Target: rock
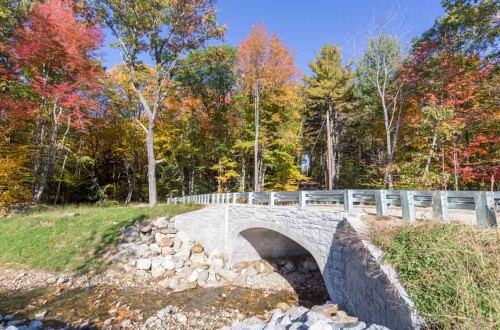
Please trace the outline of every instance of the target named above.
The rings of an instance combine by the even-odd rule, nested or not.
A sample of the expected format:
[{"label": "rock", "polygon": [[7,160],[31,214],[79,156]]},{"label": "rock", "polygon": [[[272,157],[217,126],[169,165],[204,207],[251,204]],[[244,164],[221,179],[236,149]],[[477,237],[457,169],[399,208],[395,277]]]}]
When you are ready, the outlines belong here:
[{"label": "rock", "polygon": [[168,228],[161,230],[161,233],[164,234],[177,234],[178,232],[178,230],[174,228]]},{"label": "rock", "polygon": [[176,314],[176,320],[183,325],[186,325],[188,320],[187,316],[181,313],[177,313],[179,314]]},{"label": "rock", "polygon": [[181,292],[192,289],[196,288],[196,283],[180,283],[176,289],[175,288],[174,292]]},{"label": "rock", "polygon": [[332,317],[332,320],[337,323],[349,324],[350,323],[356,323],[358,322],[358,318],[349,316],[343,311],[338,311],[334,317]]},{"label": "rock", "polygon": [[153,224],[156,228],[160,229],[164,229],[168,227],[169,225],[169,223],[166,217],[161,217],[154,220]]},{"label": "rock", "polygon": [[198,277],[197,281],[200,282],[206,282],[208,280],[209,276],[209,272],[205,270],[201,270],[200,272],[199,270]]},{"label": "rock", "polygon": [[139,259],[136,261],[136,265],[137,269],[142,270],[148,270],[151,268],[152,260],[153,259]]},{"label": "rock", "polygon": [[139,239],[139,234],[138,230],[134,227],[126,227],[122,234],[122,240],[127,243],[131,243]]},{"label": "rock", "polygon": [[8,314],[4,316],[4,321],[9,321],[13,320],[14,316],[15,315],[10,314]]},{"label": "rock", "polygon": [[166,270],[160,265],[156,265],[158,266],[152,266],[151,270],[151,274],[153,278],[159,278],[165,275]]},{"label": "rock", "polygon": [[311,310],[313,312],[320,313],[326,316],[331,318],[336,315],[339,310],[338,307],[338,305],[334,304],[324,304],[326,305],[322,305],[318,306],[318,305],[312,307]]},{"label": "rock", "polygon": [[215,258],[210,260],[210,264],[214,271],[222,270],[224,267],[224,260],[219,258]]},{"label": "rock", "polygon": [[198,280],[199,270],[197,269],[195,269],[188,277],[187,281],[190,283],[195,282],[199,281]]},{"label": "rock", "polygon": [[123,328],[129,328],[132,324],[131,320],[123,320],[125,321],[121,322],[120,326]]},{"label": "rock", "polygon": [[48,311],[46,310],[42,310],[44,311],[41,311],[35,314],[35,319],[38,320],[43,320],[48,313]]},{"label": "rock", "polygon": [[3,317],[0,313],[0,322],[3,321]]},{"label": "rock", "polygon": [[282,266],[282,270],[284,274],[287,274],[293,272],[295,270],[295,266],[291,262],[288,261]]},{"label": "rock", "polygon": [[162,309],[157,312],[157,317],[162,320],[164,320],[170,312],[171,311],[170,307],[167,307]]},{"label": "rock", "polygon": [[277,308],[283,311],[287,311],[290,307],[289,305],[283,302],[281,302],[277,304],[276,307]]},{"label": "rock", "polygon": [[69,280],[69,279],[65,277],[60,277],[57,279],[57,283],[60,284],[64,284],[70,281]]},{"label": "rock", "polygon": [[268,322],[268,326],[271,325],[277,325],[280,318],[281,319],[285,314],[279,309],[275,309],[269,321]]},{"label": "rock", "polygon": [[36,320],[37,321],[32,321],[30,322],[28,327],[31,329],[38,329],[42,327],[43,325],[44,324],[40,321]]},{"label": "rock", "polygon": [[172,247],[174,244],[174,240],[170,238],[166,237],[164,237],[159,240],[161,241],[157,241],[158,245],[161,247]]},{"label": "rock", "polygon": [[107,327],[111,326],[112,322],[113,324],[114,318],[108,318],[110,319],[106,319],[104,322],[104,326]]},{"label": "rock", "polygon": [[166,247],[162,247],[161,250],[162,255],[168,256],[169,255],[173,255],[175,252],[173,248],[168,246]]},{"label": "rock", "polygon": [[304,261],[302,265],[304,269],[308,270],[309,271],[315,271],[319,269],[317,263],[311,260],[308,259]]},{"label": "rock", "polygon": [[334,325],[338,327],[340,327],[344,330],[362,330],[366,329],[366,324],[363,322],[359,322],[355,323],[340,323],[342,324],[335,323]]},{"label": "rock", "polygon": [[301,321],[305,323],[305,325],[310,326],[322,321],[322,322],[327,324],[333,321],[328,317],[320,313],[310,311],[303,315],[303,319]]},{"label": "rock", "polygon": [[186,249],[185,250],[184,245],[181,250],[177,253],[174,255],[180,260],[186,261],[190,259],[191,253],[190,249]]},{"label": "rock", "polygon": [[198,254],[198,253],[202,253],[204,250],[203,246],[197,243],[197,244],[194,245],[191,249],[192,252]]},{"label": "rock", "polygon": [[140,234],[141,240],[144,243],[149,245],[150,244],[154,242],[155,240],[154,236],[150,234]]},{"label": "rock", "polygon": [[148,244],[141,244],[136,246],[135,246],[131,249],[136,257],[148,258],[148,257],[152,256],[153,253],[152,252],[150,249]]},{"label": "rock", "polygon": [[258,275],[258,271],[252,266],[250,266],[243,269],[242,274],[245,278],[249,277],[253,277]]},{"label": "rock", "polygon": [[169,280],[169,284],[168,287],[173,290],[177,289],[177,288],[179,285],[179,279],[177,277],[173,277]]},{"label": "rock", "polygon": [[175,264],[175,269],[182,269],[180,268],[184,267],[185,261],[183,260],[178,260]]},{"label": "rock", "polygon": [[300,306],[298,307],[292,307],[287,310],[285,314],[290,316],[290,319],[293,321],[291,322],[296,322],[302,319],[304,315],[308,312],[308,309],[304,307]]},{"label": "rock", "polygon": [[204,253],[193,253],[190,258],[191,261],[193,265],[196,265],[197,267],[201,267],[205,265],[207,265],[207,259]]},{"label": "rock", "polygon": [[57,280],[57,278],[53,277],[49,277],[51,278],[47,279],[46,283],[50,285],[55,284]]},{"label": "rock", "polygon": [[145,224],[140,226],[140,232],[145,233],[143,234],[150,233],[152,230],[152,224]]},{"label": "rock", "polygon": [[149,245],[149,248],[153,254],[157,255],[162,253],[162,250],[158,244],[154,243],[153,243]]},{"label": "rock", "polygon": [[181,248],[183,243],[182,242],[180,239],[176,239],[174,240],[174,244],[173,248],[175,251],[179,251]]},{"label": "rock", "polygon": [[232,282],[236,279],[237,275],[237,274],[230,270],[222,269],[221,269],[217,271],[217,274],[229,282]]},{"label": "rock", "polygon": [[165,270],[170,271],[175,269],[176,267],[176,262],[175,264],[171,256],[165,256],[162,263],[162,266]]},{"label": "rock", "polygon": [[334,330],[334,329],[327,321],[321,320],[319,321],[318,321],[308,327],[308,330]]}]

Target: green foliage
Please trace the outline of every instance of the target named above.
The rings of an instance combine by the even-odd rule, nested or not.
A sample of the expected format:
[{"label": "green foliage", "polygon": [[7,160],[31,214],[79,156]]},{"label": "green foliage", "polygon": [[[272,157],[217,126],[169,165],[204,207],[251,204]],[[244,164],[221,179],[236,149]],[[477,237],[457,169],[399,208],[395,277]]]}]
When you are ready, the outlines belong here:
[{"label": "green foliage", "polygon": [[474,328],[495,329],[500,326],[500,282],[498,276],[500,272],[500,232],[495,229],[482,229],[464,225],[431,223],[412,226],[378,230],[374,235],[374,242],[385,251],[384,261],[389,263],[397,269],[399,278],[415,303],[419,313],[427,319],[429,328],[452,329],[470,329]]},{"label": "green foliage", "polygon": [[154,208],[114,206],[107,207],[73,206],[61,208],[54,208],[26,215],[20,215],[0,220],[0,263],[4,264],[9,263],[20,264],[42,270],[55,271],[83,272],[96,269],[101,266],[102,261],[99,256],[117,243],[120,238],[120,233],[124,227],[131,225],[135,222],[161,216],[172,217],[180,213],[196,210],[196,206],[168,205],[160,205]]}]

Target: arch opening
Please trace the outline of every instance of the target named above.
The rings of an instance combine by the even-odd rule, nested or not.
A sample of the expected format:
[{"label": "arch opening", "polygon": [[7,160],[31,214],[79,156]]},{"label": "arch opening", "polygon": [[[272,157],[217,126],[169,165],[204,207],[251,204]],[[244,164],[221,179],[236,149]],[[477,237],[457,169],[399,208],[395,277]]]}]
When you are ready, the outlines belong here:
[{"label": "arch opening", "polygon": [[329,297],[327,289],[320,269],[313,255],[304,247],[294,240],[276,231],[265,228],[250,228],[242,231],[238,234],[233,247],[232,262],[239,267],[247,267],[259,261],[263,261],[267,266],[268,271],[273,272],[274,276],[268,276],[267,280],[275,283],[267,283],[271,286],[276,285],[277,279],[277,274],[289,284],[287,289],[293,290],[297,297],[299,305],[310,307],[323,304],[328,301]]}]

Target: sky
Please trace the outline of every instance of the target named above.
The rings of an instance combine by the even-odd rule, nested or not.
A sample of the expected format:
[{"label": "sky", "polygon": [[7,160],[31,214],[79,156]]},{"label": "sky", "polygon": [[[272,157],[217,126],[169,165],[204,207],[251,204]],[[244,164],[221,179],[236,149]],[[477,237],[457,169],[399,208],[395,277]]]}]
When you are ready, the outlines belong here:
[{"label": "sky", "polygon": [[[387,21],[392,22],[387,25],[392,32],[397,33],[407,44],[412,39],[431,27],[435,19],[443,15],[443,10],[440,4],[440,0],[220,0],[215,3],[219,11],[218,17],[219,23],[228,25],[228,30],[223,42],[237,46],[249,33],[252,26],[257,23],[263,23],[269,32],[278,34],[286,45],[296,53],[296,64],[304,74],[309,72],[308,63],[315,59],[315,53],[326,43],[340,45],[346,61],[353,59],[362,52],[363,46],[371,32]],[[106,67],[122,62],[118,51],[109,47],[109,43],[114,41],[110,34],[106,33],[107,46],[104,51],[103,57]],[[221,44],[218,40],[209,44]]]}]

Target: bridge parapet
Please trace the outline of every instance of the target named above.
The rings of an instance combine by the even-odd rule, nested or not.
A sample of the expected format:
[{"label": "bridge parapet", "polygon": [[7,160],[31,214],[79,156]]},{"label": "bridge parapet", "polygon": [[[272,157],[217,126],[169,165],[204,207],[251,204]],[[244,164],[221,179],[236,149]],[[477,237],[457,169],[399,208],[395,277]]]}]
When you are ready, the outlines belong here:
[{"label": "bridge parapet", "polygon": [[358,213],[360,209],[365,210],[374,208],[377,215],[382,216],[393,215],[400,216],[404,219],[413,222],[417,219],[438,219],[444,221],[455,220],[470,224],[482,226],[498,226],[500,206],[500,192],[478,191],[438,191],[416,190],[333,190],[329,191],[312,191],[245,193],[205,194],[179,197],[167,198],[167,204],[185,204],[190,203],[210,205],[225,204],[239,204],[275,206],[296,206],[300,208],[313,207],[336,207],[352,214]]}]

